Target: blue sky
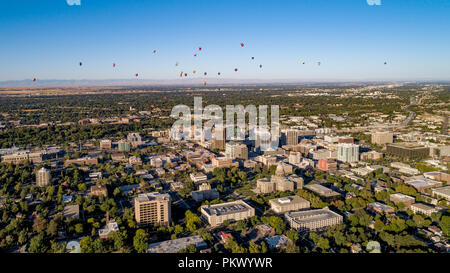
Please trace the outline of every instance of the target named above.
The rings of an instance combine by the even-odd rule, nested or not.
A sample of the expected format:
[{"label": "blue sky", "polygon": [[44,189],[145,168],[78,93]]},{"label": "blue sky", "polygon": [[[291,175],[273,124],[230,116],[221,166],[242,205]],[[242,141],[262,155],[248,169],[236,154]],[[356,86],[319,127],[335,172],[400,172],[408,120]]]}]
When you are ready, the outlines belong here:
[{"label": "blue sky", "polygon": [[[208,77],[216,77],[218,71],[225,78],[248,79],[348,80],[416,80],[431,79],[450,80],[450,0],[382,0],[382,6],[369,6],[365,0],[153,0],[81,0],[81,6],[70,6],[63,0],[6,0],[0,2],[0,81],[29,79],[33,77],[40,79],[122,79],[133,78],[136,72],[144,79],[178,79],[181,71],[192,74],[192,70],[198,71],[195,77],[201,77],[198,73],[208,72]],[[245,48],[240,47],[241,42],[245,43]],[[81,60],[83,67],[77,66]]]}]

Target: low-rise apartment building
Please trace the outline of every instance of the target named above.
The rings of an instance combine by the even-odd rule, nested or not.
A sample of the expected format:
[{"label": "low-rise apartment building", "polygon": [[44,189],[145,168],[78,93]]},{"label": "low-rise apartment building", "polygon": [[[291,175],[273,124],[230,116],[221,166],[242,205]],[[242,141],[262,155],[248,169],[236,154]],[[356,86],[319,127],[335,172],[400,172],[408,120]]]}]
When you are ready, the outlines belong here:
[{"label": "low-rise apartment building", "polygon": [[395,209],[392,207],[382,203],[378,202],[374,202],[367,205],[367,209],[370,211],[377,213],[384,214],[388,214],[395,213]]},{"label": "low-rise apartment building", "polygon": [[443,187],[439,188],[436,188],[431,190],[432,194],[432,196],[440,199],[444,199],[448,201],[450,201],[450,185],[448,186]]},{"label": "low-rise apartment building", "polygon": [[415,198],[401,193],[390,194],[390,201],[396,204],[401,203],[402,203],[406,206],[404,207],[410,208],[410,207],[414,202],[415,204]]},{"label": "low-rise apartment building", "polygon": [[438,211],[436,208],[436,207],[422,203],[414,203],[416,204],[412,204],[410,208],[416,215],[417,213],[429,216]]},{"label": "low-rise apartment building", "polygon": [[290,211],[305,209],[310,207],[310,202],[299,196],[295,195],[293,196],[285,197],[274,199],[269,200],[269,204],[270,204],[272,210],[277,213],[284,213]]},{"label": "low-rise apartment building", "polygon": [[214,227],[221,225],[224,221],[228,220],[232,222],[250,218],[255,215],[255,209],[243,201],[241,200],[226,203],[211,205],[205,205],[201,207],[202,218],[209,224]]},{"label": "low-rise apartment building", "polygon": [[288,212],[285,214],[285,218],[289,224],[291,228],[300,231],[312,231],[322,229],[331,226],[343,223],[343,216],[340,215],[332,211],[327,208],[322,208],[324,209],[319,209],[302,211]]}]

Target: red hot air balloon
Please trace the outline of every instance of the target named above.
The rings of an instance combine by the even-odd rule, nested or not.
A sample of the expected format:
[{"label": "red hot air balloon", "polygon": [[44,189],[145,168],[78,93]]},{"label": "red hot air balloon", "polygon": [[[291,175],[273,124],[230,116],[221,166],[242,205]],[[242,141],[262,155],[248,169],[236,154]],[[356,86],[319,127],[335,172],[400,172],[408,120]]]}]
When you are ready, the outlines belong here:
[{"label": "red hot air balloon", "polygon": [[194,54],[194,57],[198,56],[196,55],[198,54]]},{"label": "red hot air balloon", "polygon": [[135,77],[138,77],[138,73],[137,74],[136,72]]},{"label": "red hot air balloon", "polygon": [[114,67],[117,65],[114,63],[111,65]]},{"label": "red hot air balloon", "polygon": [[202,49],[202,47],[199,47],[199,51],[203,50]]},{"label": "red hot air balloon", "polygon": [[180,72],[180,77],[184,76],[183,75],[183,72]]},{"label": "red hot air balloon", "polygon": [[153,50],[154,55],[156,52],[156,50]]},{"label": "red hot air balloon", "polygon": [[239,44],[242,46],[240,47],[244,47],[244,43]]}]

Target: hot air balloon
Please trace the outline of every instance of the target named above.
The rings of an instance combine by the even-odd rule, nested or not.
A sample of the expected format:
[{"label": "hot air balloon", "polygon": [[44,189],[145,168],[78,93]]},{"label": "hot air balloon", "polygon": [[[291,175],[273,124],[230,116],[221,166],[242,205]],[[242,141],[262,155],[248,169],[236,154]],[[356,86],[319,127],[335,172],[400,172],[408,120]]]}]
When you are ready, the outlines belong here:
[{"label": "hot air balloon", "polygon": [[262,68],[262,65],[259,65],[260,68]]},{"label": "hot air balloon", "polygon": [[205,85],[208,83],[205,81],[202,83]]},{"label": "hot air balloon", "polygon": [[189,75],[186,73],[183,75],[186,77]]},{"label": "hot air balloon", "polygon": [[35,82],[36,80],[36,78],[33,78],[32,81]]},{"label": "hot air balloon", "polygon": [[194,57],[198,56],[196,55],[198,54],[194,54]]},{"label": "hot air balloon", "polygon": [[387,65],[387,62],[384,62],[384,65]]},{"label": "hot air balloon", "polygon": [[244,43],[239,44],[242,46],[240,47],[244,47]]},{"label": "hot air balloon", "polygon": [[317,62],[318,66],[322,65],[321,64],[321,62]]},{"label": "hot air balloon", "polygon": [[176,66],[180,65],[179,64],[178,60],[175,65]]},{"label": "hot air balloon", "polygon": [[302,64],[305,64],[305,61],[303,61]]},{"label": "hot air balloon", "polygon": [[135,77],[138,77],[138,73],[137,74],[136,72]]},{"label": "hot air balloon", "polygon": [[117,65],[114,63],[111,65],[114,67]]},{"label": "hot air balloon", "polygon": [[183,75],[183,72],[180,72],[180,77],[184,76]]},{"label": "hot air balloon", "polygon": [[207,74],[207,72],[204,72],[205,77]]},{"label": "hot air balloon", "polygon": [[239,70],[236,68],[233,70],[236,72]]},{"label": "hot air balloon", "polygon": [[251,57],[251,58],[253,61],[255,57]]},{"label": "hot air balloon", "polygon": [[154,55],[156,52],[156,50],[153,50]]},{"label": "hot air balloon", "polygon": [[79,62],[79,66],[82,66],[82,62]]},{"label": "hot air balloon", "polygon": [[202,47],[199,47],[199,51],[203,50],[202,49]]},{"label": "hot air balloon", "polygon": [[196,72],[196,70],[193,70],[193,74],[197,73]]},{"label": "hot air balloon", "polygon": [[221,75],[220,71],[219,73],[218,71],[218,75]]}]

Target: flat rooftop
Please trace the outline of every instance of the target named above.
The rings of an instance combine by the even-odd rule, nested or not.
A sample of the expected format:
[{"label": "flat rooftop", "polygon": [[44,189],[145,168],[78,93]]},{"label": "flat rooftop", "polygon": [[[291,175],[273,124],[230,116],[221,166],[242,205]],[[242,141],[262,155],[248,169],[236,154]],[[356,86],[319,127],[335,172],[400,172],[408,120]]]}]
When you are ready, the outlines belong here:
[{"label": "flat rooftop", "polygon": [[136,198],[136,200],[139,202],[144,202],[156,200],[161,200],[159,201],[166,200],[170,200],[170,195],[168,194],[162,194],[155,192],[151,193],[149,193],[139,194]]},{"label": "flat rooftop", "polygon": [[434,193],[438,193],[444,195],[450,196],[450,185],[448,186],[447,186],[440,188],[436,188],[431,191]]},{"label": "flat rooftop", "polygon": [[411,207],[415,207],[420,209],[423,210],[435,210],[435,208],[436,207],[432,206],[422,203],[414,203],[416,204],[412,204]]},{"label": "flat rooftop", "polygon": [[410,167],[410,165],[400,162],[393,162],[389,165],[394,166],[392,165],[404,168],[406,167]]},{"label": "flat rooftop", "polygon": [[338,146],[339,148],[339,146],[344,147],[359,147],[359,145],[352,143],[339,143]]},{"label": "flat rooftop", "polygon": [[299,224],[305,224],[324,220],[337,217],[342,217],[342,216],[328,209],[323,208],[325,209],[317,209],[313,210],[301,211],[289,212],[285,214],[286,218],[291,218],[295,222]]},{"label": "flat rooftop", "polygon": [[206,244],[202,238],[200,237],[202,236],[196,235],[198,236],[194,236],[176,239],[150,244],[148,247],[147,253],[176,253],[181,250],[186,248],[189,245],[196,245],[196,247],[206,246]]},{"label": "flat rooftop", "polygon": [[400,143],[396,143],[388,144],[388,146],[403,148],[413,149],[417,149],[428,148],[424,146],[416,143],[404,142]]},{"label": "flat rooftop", "polygon": [[326,196],[331,196],[340,195],[339,193],[330,189],[319,184],[309,184],[304,187],[306,188],[321,195]]},{"label": "flat rooftop", "polygon": [[396,194],[391,194],[390,196],[400,200],[402,201],[406,201],[415,200],[415,198],[401,193],[394,193]]},{"label": "flat rooftop", "polygon": [[394,210],[394,208],[385,204],[379,202],[376,202],[368,204],[368,207],[371,207],[382,211],[393,210]]},{"label": "flat rooftop", "polygon": [[274,199],[270,199],[272,200],[268,201],[272,204],[280,206],[288,206],[294,204],[302,203],[309,204],[309,201],[299,196],[295,195],[293,196],[291,196]]},{"label": "flat rooftop", "polygon": [[218,216],[237,213],[242,212],[253,209],[252,207],[241,200],[237,200],[237,201],[219,204],[213,205],[202,206],[203,210],[209,215],[214,215]]},{"label": "flat rooftop", "polygon": [[430,187],[435,186],[441,185],[443,183],[429,179],[420,179],[418,180],[413,180],[405,182],[405,184],[410,185],[416,188]]}]

